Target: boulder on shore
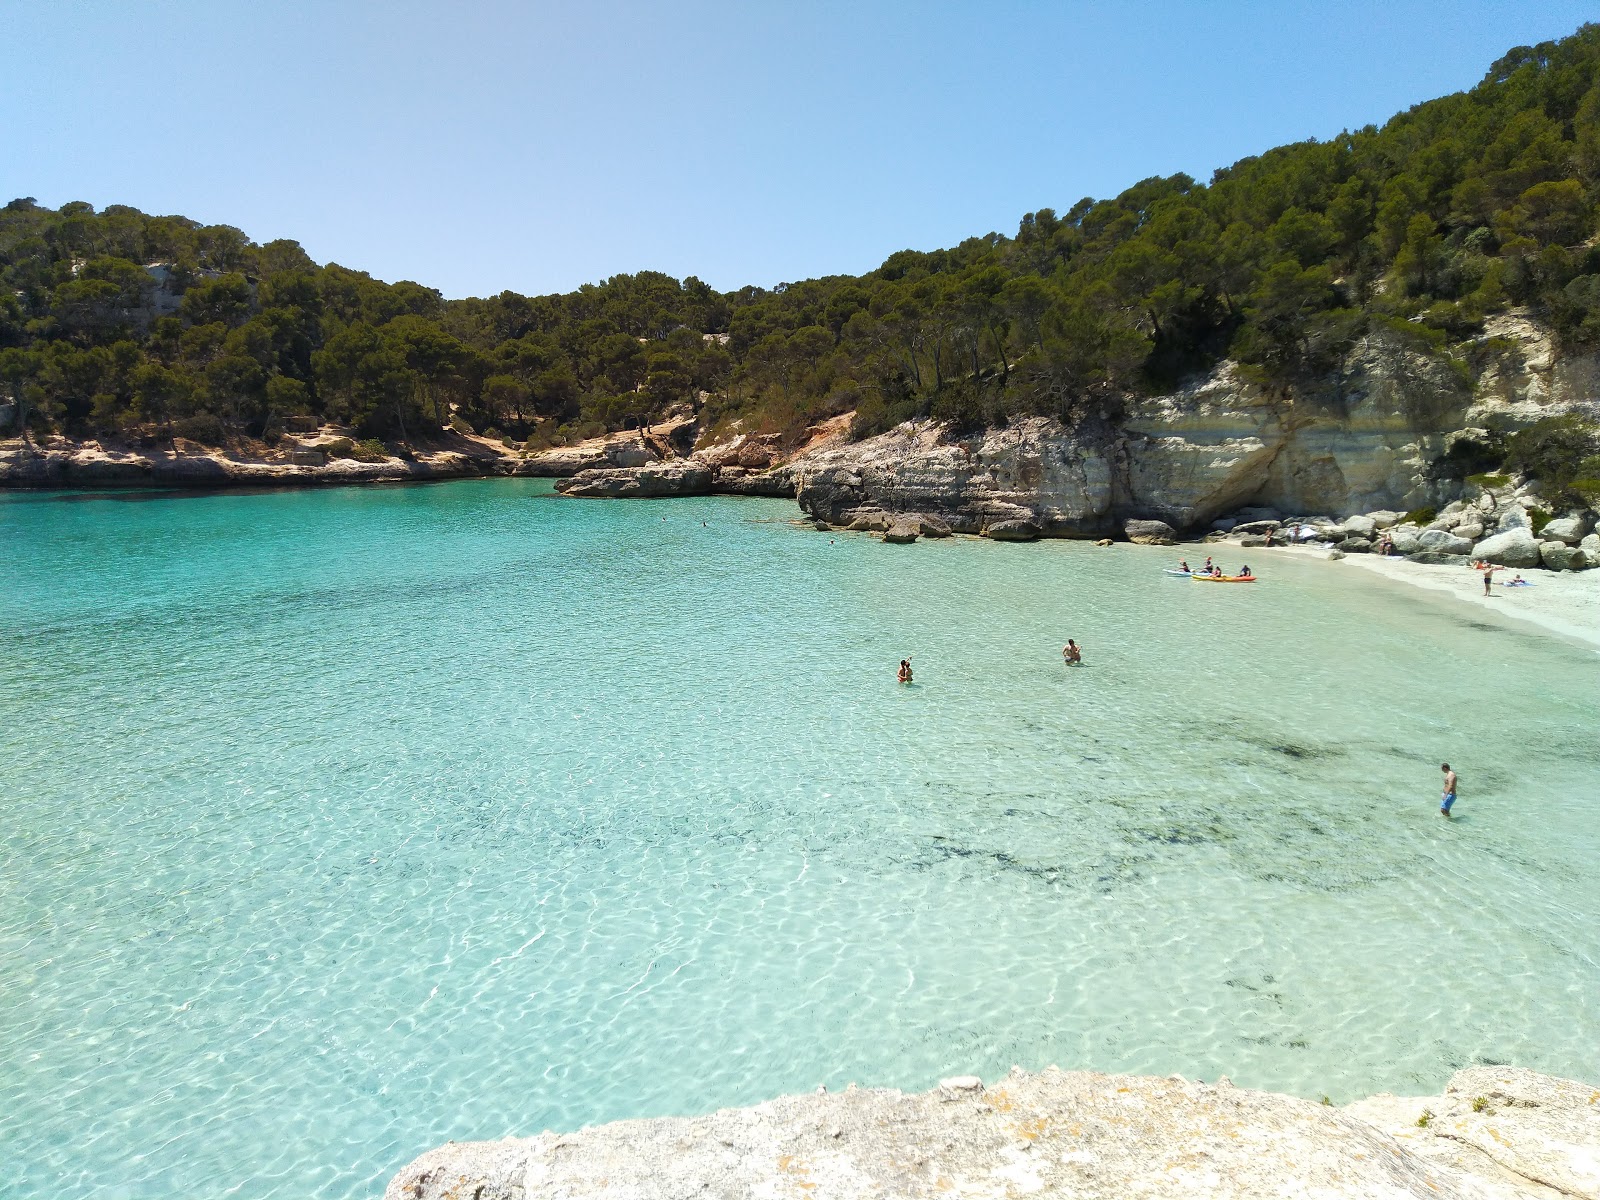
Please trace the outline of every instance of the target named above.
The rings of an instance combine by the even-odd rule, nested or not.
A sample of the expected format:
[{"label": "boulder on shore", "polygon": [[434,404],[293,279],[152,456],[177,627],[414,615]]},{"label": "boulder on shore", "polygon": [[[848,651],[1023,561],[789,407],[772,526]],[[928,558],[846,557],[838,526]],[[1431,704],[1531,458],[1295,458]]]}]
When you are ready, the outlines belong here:
[{"label": "boulder on shore", "polygon": [[1539,545],[1528,526],[1513,526],[1507,530],[1485,539],[1476,545],[1475,556],[1501,566],[1515,568],[1526,568],[1541,565],[1541,554]]},{"label": "boulder on shore", "polygon": [[1347,535],[1369,537],[1373,535],[1377,528],[1376,522],[1372,517],[1361,515],[1353,515],[1344,519],[1342,523]]},{"label": "boulder on shore", "polygon": [[1176,531],[1167,523],[1159,520],[1143,519],[1130,519],[1124,523],[1124,533],[1128,540],[1136,544],[1147,545],[1170,545],[1175,542]]},{"label": "boulder on shore", "polygon": [[913,543],[919,538],[919,532],[917,526],[909,522],[901,521],[890,526],[883,534],[882,540],[887,543],[894,544],[908,544]]},{"label": "boulder on shore", "polygon": [[1232,524],[1231,531],[1236,534],[1251,535],[1264,535],[1270,531],[1280,528],[1281,522],[1274,520],[1258,520]]},{"label": "boulder on shore", "polygon": [[1416,553],[1424,549],[1420,541],[1419,531],[1412,527],[1395,527],[1387,531],[1395,552],[1400,555],[1408,555]]},{"label": "boulder on shore", "polygon": [[1432,565],[1464,565],[1467,560],[1465,553],[1454,553],[1444,550],[1426,549],[1405,556],[1407,562]]},{"label": "boulder on shore", "polygon": [[983,532],[985,536],[994,540],[1021,542],[1035,541],[1041,536],[1038,524],[1028,520],[1004,520],[989,524]]},{"label": "boulder on shore", "polygon": [[1357,537],[1350,537],[1338,542],[1337,548],[1347,554],[1352,553],[1372,553],[1372,543],[1365,538]]},{"label": "boulder on shore", "polygon": [[1580,517],[1554,518],[1545,524],[1540,532],[1541,538],[1548,541],[1558,541],[1568,545],[1576,545],[1582,540],[1586,532],[1584,520]]},{"label": "boulder on shore", "polygon": [[1496,521],[1496,528],[1499,533],[1517,529],[1531,530],[1531,519],[1526,511],[1519,505],[1514,502],[1499,509]]},{"label": "boulder on shore", "polygon": [[1391,510],[1379,510],[1366,514],[1373,522],[1377,530],[1387,530],[1399,523],[1403,518],[1404,514],[1395,512]]},{"label": "boulder on shore", "polygon": [[1421,550],[1440,552],[1453,555],[1464,555],[1470,553],[1473,547],[1472,540],[1447,531],[1431,529],[1423,531],[1416,539]]},{"label": "boulder on shore", "polygon": [[1586,565],[1584,551],[1559,541],[1545,541],[1540,544],[1541,563],[1545,568],[1552,570],[1582,569]]}]

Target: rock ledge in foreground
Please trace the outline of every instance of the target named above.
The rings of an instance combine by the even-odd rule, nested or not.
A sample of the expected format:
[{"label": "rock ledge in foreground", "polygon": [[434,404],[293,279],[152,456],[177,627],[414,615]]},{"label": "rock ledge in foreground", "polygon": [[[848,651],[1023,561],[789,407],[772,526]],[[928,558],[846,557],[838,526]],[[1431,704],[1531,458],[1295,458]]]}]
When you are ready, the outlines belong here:
[{"label": "rock ledge in foreground", "polygon": [[[389,1183],[385,1200],[536,1200],[541,1197],[718,1198],[761,1196],[985,1198],[1032,1194],[1094,1198],[1282,1197],[1507,1200],[1556,1195],[1600,1197],[1600,1089],[1515,1068],[1478,1067],[1457,1073],[1443,1096],[1411,1099],[1380,1095],[1341,1110],[1282,1095],[1182,1080],[1058,1071],[1013,1074],[985,1089],[976,1077],[957,1077],[922,1095],[875,1089],[788,1097],[702,1117],[623,1121],[567,1134],[446,1145],[422,1155]],[[1427,1128],[1415,1124],[1425,1109],[1433,1114]]]}]

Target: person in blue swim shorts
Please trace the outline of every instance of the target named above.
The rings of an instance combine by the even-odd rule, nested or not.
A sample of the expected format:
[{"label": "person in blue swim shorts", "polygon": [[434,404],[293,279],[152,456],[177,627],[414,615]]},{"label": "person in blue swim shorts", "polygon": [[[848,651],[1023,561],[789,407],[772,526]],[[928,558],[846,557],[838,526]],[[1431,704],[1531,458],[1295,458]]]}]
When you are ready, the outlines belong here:
[{"label": "person in blue swim shorts", "polygon": [[1457,776],[1448,763],[1442,763],[1441,768],[1444,774],[1444,789],[1441,801],[1440,813],[1449,820],[1451,813],[1451,809],[1457,798]]}]

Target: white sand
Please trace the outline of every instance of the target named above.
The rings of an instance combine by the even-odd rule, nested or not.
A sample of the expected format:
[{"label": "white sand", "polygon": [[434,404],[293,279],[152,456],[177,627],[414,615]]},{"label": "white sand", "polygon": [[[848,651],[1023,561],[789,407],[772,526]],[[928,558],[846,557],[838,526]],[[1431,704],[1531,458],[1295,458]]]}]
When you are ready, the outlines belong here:
[{"label": "white sand", "polygon": [[[1525,622],[1600,650],[1600,568],[1579,572],[1556,572],[1536,568],[1520,571],[1533,587],[1503,587],[1519,571],[1499,568],[1489,596],[1485,598],[1481,573],[1466,566],[1426,565],[1370,554],[1354,554],[1325,564],[1329,570],[1352,569],[1370,571],[1392,581],[1430,591],[1442,601],[1468,604],[1487,613]],[[1248,552],[1259,558],[1275,553],[1327,560],[1327,549],[1304,547],[1276,547],[1269,550],[1257,547]]]}]

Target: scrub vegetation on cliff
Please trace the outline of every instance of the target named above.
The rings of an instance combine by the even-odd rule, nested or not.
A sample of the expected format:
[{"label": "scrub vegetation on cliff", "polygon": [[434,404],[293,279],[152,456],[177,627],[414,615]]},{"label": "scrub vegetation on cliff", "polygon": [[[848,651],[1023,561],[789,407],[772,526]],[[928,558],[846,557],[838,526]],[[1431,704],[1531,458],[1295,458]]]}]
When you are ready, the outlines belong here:
[{"label": "scrub vegetation on cliff", "polygon": [[[1600,25],[1586,25],[1565,40],[1511,50],[1474,89],[1419,105],[1382,126],[1274,149],[1216,172],[1207,185],[1182,175],[1144,180],[1114,198],[1025,214],[1013,237],[991,233],[942,251],[899,251],[875,271],[720,294],[702,282],[642,271],[553,296],[448,300],[417,282],[387,284],[340,265],[319,266],[292,240],[255,245],[239,229],[74,202],[54,211],[22,198],[0,210],[0,401],[10,427],[72,435],[272,439],[307,422],[338,421],[363,436],[425,443],[445,426],[493,433],[511,444],[558,445],[696,405],[708,431],[739,427],[796,442],[817,420],[853,411],[856,437],[926,414],[976,429],[1022,414],[1116,417],[1124,397],[1159,390],[1229,357],[1260,383],[1279,388],[1332,372],[1362,334],[1380,325],[1471,375],[1494,348],[1481,338],[1484,316],[1515,305],[1531,309],[1570,350],[1600,346],[1600,249],[1593,244],[1600,204]],[[1456,450],[1460,474],[1498,467],[1501,445]]]}]

